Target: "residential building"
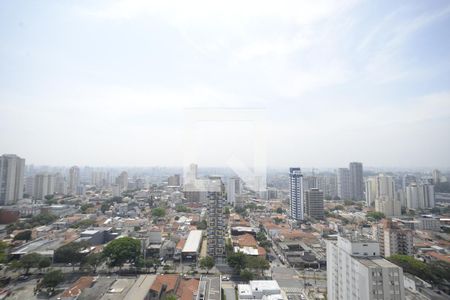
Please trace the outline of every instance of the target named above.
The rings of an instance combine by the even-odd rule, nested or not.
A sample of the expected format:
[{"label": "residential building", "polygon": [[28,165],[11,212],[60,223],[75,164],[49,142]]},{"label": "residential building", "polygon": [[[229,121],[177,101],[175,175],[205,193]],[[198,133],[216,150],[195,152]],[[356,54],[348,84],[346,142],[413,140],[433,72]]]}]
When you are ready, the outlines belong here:
[{"label": "residential building", "polygon": [[209,190],[207,194],[208,202],[208,220],[207,239],[208,255],[214,257],[217,262],[221,262],[225,255],[225,233],[226,227],[224,221],[224,200],[222,183],[219,178],[214,178],[210,180]]},{"label": "residential building", "polygon": [[363,171],[363,167],[362,163],[358,162],[351,162],[349,165],[350,178],[351,198],[351,199],[356,200],[363,200],[364,198],[364,186]]},{"label": "residential building", "polygon": [[67,187],[67,183],[65,177],[60,173],[56,173],[55,178],[55,193],[63,195],[67,194],[68,190]]},{"label": "residential building", "polygon": [[388,257],[397,254],[408,255],[410,256],[414,254],[413,249],[413,232],[411,229],[405,228],[397,222],[393,222],[389,217],[388,219],[383,220],[382,224],[375,226],[374,234],[376,238],[380,245],[380,254],[384,257]]},{"label": "residential building", "polygon": [[242,185],[241,181],[239,177],[232,177],[228,179],[227,188],[227,202],[232,205],[235,206],[236,198],[236,196],[241,194]]},{"label": "residential building", "polygon": [[168,177],[168,186],[178,187],[181,186],[181,176],[179,174],[175,174],[173,175]]},{"label": "residential building", "polygon": [[303,180],[303,176],[300,168],[290,168],[290,217],[295,220],[300,221],[304,219],[304,203]]},{"label": "residential building", "polygon": [[350,177],[350,173],[349,169],[345,168],[341,168],[337,169],[337,191],[338,197],[342,200],[347,200],[352,198],[351,191]]},{"label": "residential building", "polygon": [[239,284],[237,288],[238,290],[238,300],[249,299],[254,299],[261,300],[265,299],[276,300],[281,300],[285,299],[282,294],[281,288],[276,280],[252,280],[247,284]]},{"label": "residential building", "polygon": [[426,184],[421,184],[413,183],[406,188],[406,207],[409,209],[420,209],[433,208],[435,205],[435,200],[434,185]]},{"label": "residential building", "polygon": [[124,191],[128,190],[128,173],[125,171],[124,171],[120,173],[120,174],[116,179],[116,183],[118,186],[120,190],[120,191]]},{"label": "residential building", "polygon": [[389,217],[400,216],[401,214],[401,203],[399,200],[395,199],[391,199],[385,196],[384,196],[377,198],[375,201],[375,211],[383,213],[385,217]]},{"label": "residential building", "polygon": [[324,217],[324,195],[322,191],[317,188],[313,188],[309,190],[306,190],[305,193],[304,197],[305,203],[305,213],[310,217],[317,219],[323,219]]},{"label": "residential building", "polygon": [[359,299],[370,300],[405,300],[405,293],[403,279],[403,272],[402,268],[384,259],[380,255],[379,242],[358,237],[347,237],[339,236],[337,241],[327,241],[327,299],[332,300],[355,300]]},{"label": "residential building", "polygon": [[79,167],[75,166],[74,166],[69,169],[69,175],[68,190],[68,194],[75,195],[77,191],[77,188],[80,183],[80,171]]},{"label": "residential building", "polygon": [[436,169],[432,171],[433,184],[439,184],[441,181],[442,174],[441,173],[439,170]]},{"label": "residential building", "polygon": [[13,154],[5,154],[0,157],[0,206],[11,205],[15,203],[19,200],[23,199],[24,181],[25,159]]},{"label": "residential building", "polygon": [[46,195],[53,195],[55,191],[55,176],[51,174],[44,173],[35,175],[34,182],[33,197],[36,199],[40,200],[44,200]]}]

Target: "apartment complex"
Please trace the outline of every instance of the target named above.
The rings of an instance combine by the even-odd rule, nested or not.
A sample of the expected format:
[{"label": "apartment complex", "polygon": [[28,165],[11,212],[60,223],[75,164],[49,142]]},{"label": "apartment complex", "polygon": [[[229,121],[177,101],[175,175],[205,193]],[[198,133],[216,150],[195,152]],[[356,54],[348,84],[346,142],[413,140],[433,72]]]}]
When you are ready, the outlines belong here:
[{"label": "apartment complex", "polygon": [[401,300],[405,299],[405,294],[403,282],[403,273],[402,268],[380,257],[380,248],[378,242],[356,237],[345,237],[339,236],[337,241],[327,241],[327,291],[329,300],[355,300],[359,299],[372,300]]},{"label": "apartment complex", "polygon": [[304,207],[303,176],[300,168],[290,168],[290,214],[291,218],[298,220],[304,220]]},{"label": "apartment complex", "polygon": [[6,154],[1,156],[0,157],[0,205],[11,205],[15,203],[23,198],[24,182],[24,178],[25,160],[16,155],[12,154]]}]

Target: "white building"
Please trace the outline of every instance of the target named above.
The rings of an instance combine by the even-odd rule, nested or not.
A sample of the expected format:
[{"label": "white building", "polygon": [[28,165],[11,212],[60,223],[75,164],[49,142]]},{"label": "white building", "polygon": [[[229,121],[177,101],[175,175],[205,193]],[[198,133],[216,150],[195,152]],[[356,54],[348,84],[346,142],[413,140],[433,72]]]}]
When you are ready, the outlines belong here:
[{"label": "white building", "polygon": [[281,289],[276,280],[254,280],[249,282],[249,284],[238,284],[238,299],[241,300],[245,299],[268,300],[284,300]]},{"label": "white building", "polygon": [[236,177],[232,177],[228,179],[227,188],[227,202],[232,205],[235,206],[236,198],[236,196],[241,194],[242,185],[241,182],[240,178]]},{"label": "white building", "polygon": [[79,167],[75,166],[74,166],[69,169],[69,175],[68,190],[68,194],[75,195],[77,191],[77,188],[80,182],[80,171]]},{"label": "white building", "polygon": [[33,197],[36,199],[40,200],[44,200],[45,196],[49,195],[53,195],[55,191],[55,176],[51,174],[44,173],[42,174],[37,174],[34,179],[33,192]]},{"label": "white building", "polygon": [[304,220],[304,207],[303,176],[300,168],[290,168],[290,215],[292,219],[299,220]]},{"label": "white building", "polygon": [[403,300],[405,297],[403,274],[402,268],[380,257],[380,253],[379,244],[375,241],[356,238],[346,238],[339,236],[337,241],[327,241],[327,288],[328,294],[327,299],[332,300],[355,300],[359,299],[370,300]]},{"label": "white building", "polygon": [[435,199],[434,186],[427,184],[419,184],[413,183],[406,188],[406,205],[408,209],[418,209],[433,208],[435,205]]},{"label": "white building", "polygon": [[24,183],[24,178],[25,160],[13,154],[5,154],[0,157],[0,205],[9,205],[13,204],[19,200],[23,199]]},{"label": "white building", "polygon": [[401,202],[396,198],[395,182],[393,177],[382,174],[377,175],[379,176],[369,177],[366,181],[366,205],[370,206],[375,202],[375,211],[384,213],[386,217],[394,216],[401,216]]}]

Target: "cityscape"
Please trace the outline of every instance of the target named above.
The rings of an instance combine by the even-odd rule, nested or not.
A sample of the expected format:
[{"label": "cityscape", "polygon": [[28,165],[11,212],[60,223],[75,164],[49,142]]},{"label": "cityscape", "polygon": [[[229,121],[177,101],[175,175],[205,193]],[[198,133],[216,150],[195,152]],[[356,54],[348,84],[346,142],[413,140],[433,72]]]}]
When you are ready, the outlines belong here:
[{"label": "cityscape", "polygon": [[141,0],[47,1],[0,1],[0,300],[48,299],[64,300],[450,300],[450,9],[449,1],[363,1],[359,0],[281,1],[145,1]]}]

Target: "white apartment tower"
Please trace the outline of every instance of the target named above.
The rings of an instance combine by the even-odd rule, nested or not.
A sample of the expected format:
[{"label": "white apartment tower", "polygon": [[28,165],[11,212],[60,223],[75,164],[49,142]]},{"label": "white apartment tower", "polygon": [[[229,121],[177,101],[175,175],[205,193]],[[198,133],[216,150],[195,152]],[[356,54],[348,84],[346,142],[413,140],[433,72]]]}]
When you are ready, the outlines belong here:
[{"label": "white apartment tower", "polygon": [[235,206],[236,198],[236,196],[241,194],[242,185],[241,181],[239,177],[232,177],[228,179],[227,188],[227,202],[232,205]]},{"label": "white apartment tower", "polygon": [[303,177],[301,171],[301,169],[297,167],[298,168],[290,168],[290,217],[296,220],[304,220],[304,202],[303,181]]},{"label": "white apartment tower", "polygon": [[427,184],[419,184],[413,183],[406,188],[406,205],[408,209],[418,209],[433,208],[435,205],[435,201],[434,186]]},{"label": "white apartment tower", "polygon": [[36,199],[40,200],[44,200],[45,196],[54,194],[55,190],[55,177],[54,175],[43,173],[45,174],[37,174],[34,179],[34,183],[33,196]]},{"label": "white apartment tower", "polygon": [[19,200],[23,199],[24,183],[24,178],[25,160],[13,154],[5,154],[0,157],[0,206],[5,205],[11,205],[15,203]]},{"label": "white apartment tower", "polygon": [[405,292],[403,282],[403,273],[402,268],[380,257],[380,251],[378,242],[371,240],[349,237],[343,237],[339,236],[337,241],[327,241],[327,299],[332,300],[405,300]]},{"label": "white apartment tower", "polygon": [[74,166],[69,169],[69,175],[68,190],[68,194],[70,194],[75,195],[77,192],[77,188],[80,182],[80,171],[79,167],[75,166]]}]

